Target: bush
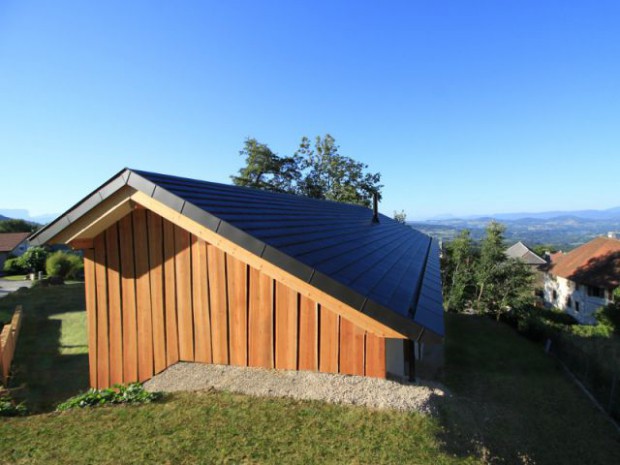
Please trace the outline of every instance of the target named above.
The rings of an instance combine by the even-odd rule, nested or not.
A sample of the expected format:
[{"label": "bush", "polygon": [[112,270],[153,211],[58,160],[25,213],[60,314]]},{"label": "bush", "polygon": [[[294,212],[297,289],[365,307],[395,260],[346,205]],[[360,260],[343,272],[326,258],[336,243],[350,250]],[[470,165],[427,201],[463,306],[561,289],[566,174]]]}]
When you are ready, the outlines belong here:
[{"label": "bush", "polygon": [[25,274],[27,271],[22,266],[19,258],[9,258],[4,262],[3,269],[4,273],[8,275],[16,275]]},{"label": "bush", "polygon": [[81,257],[75,254],[59,251],[58,251],[48,256],[45,264],[46,274],[51,277],[55,277],[63,279],[70,278],[76,278],[83,273],[83,261]]},{"label": "bush", "polygon": [[0,416],[8,417],[9,416],[21,416],[27,414],[27,408],[22,404],[15,404],[14,402],[7,393],[0,393]]},{"label": "bush", "polygon": [[31,272],[35,273],[39,271],[44,271],[45,265],[46,260],[49,252],[45,249],[37,246],[28,248],[26,252],[18,258],[19,265],[27,271],[25,272]]},{"label": "bush", "polygon": [[140,383],[133,383],[126,386],[117,384],[110,388],[98,390],[96,389],[91,389],[85,393],[73,397],[58,405],[57,410],[63,411],[75,408],[94,407],[109,404],[137,404],[150,403],[159,399],[162,397],[162,393],[146,391]]},{"label": "bush", "polygon": [[620,303],[616,302],[601,308],[596,312],[595,316],[598,322],[603,325],[609,327],[611,331],[616,333],[620,335]]}]

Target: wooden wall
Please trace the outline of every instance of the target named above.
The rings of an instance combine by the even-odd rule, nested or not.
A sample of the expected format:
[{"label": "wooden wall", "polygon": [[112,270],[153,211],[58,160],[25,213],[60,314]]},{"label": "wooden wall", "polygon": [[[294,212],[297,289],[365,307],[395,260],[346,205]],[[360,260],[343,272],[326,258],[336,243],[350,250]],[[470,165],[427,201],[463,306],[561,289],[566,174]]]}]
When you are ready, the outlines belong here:
[{"label": "wooden wall", "polygon": [[187,361],[257,367],[315,371],[385,377],[385,340],[361,329],[352,322],[215,247],[201,240],[150,211],[139,209],[126,216],[94,239],[93,248],[84,250],[85,262],[86,302],[88,318],[90,377],[91,386],[101,388],[118,383],[145,381],[178,361]]}]

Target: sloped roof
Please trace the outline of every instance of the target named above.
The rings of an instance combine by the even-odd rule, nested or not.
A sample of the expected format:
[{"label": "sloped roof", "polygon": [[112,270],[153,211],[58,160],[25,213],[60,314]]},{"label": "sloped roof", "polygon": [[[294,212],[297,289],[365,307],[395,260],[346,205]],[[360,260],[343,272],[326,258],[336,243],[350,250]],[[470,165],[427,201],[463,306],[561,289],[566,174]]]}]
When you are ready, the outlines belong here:
[{"label": "sloped roof", "polygon": [[579,283],[605,288],[614,288],[620,286],[620,240],[606,237],[599,237],[565,254],[554,254],[549,270],[552,274],[566,278]]},{"label": "sloped roof", "polygon": [[520,241],[519,241],[506,250],[506,255],[511,258],[521,259],[525,263],[531,265],[542,265],[546,264],[546,261],[535,253],[528,247]]},{"label": "sloped roof", "polygon": [[381,214],[379,223],[372,223],[372,210],[360,206],[203,181],[135,170],[125,169],[47,227],[32,236],[32,243],[42,243],[48,241],[86,212],[124,185],[128,185],[144,193],[242,247],[386,325],[411,337],[420,337],[427,329],[437,336],[444,336],[444,329],[438,244],[428,236]]},{"label": "sloped roof", "polygon": [[15,233],[0,233],[0,252],[10,252],[13,250],[31,234],[27,232],[17,232]]}]

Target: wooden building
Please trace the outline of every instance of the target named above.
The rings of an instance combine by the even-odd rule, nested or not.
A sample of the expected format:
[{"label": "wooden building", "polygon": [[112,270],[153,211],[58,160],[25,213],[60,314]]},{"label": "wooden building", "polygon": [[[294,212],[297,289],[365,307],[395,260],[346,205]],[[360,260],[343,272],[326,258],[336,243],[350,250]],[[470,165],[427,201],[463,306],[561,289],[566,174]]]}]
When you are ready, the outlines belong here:
[{"label": "wooden building", "polygon": [[91,386],[99,388],[148,379],[179,361],[183,361],[374,376],[412,376],[428,362],[437,366],[444,331],[437,245],[427,236],[389,218],[363,207],[125,169],[31,238],[31,244],[63,243],[84,251]]}]

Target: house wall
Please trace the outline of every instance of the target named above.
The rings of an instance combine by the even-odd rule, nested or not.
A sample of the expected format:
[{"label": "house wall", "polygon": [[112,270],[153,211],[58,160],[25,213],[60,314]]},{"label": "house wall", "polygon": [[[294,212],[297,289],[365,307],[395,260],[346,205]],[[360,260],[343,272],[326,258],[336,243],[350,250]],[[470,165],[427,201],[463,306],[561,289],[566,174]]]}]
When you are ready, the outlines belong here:
[{"label": "house wall", "polygon": [[[594,314],[599,308],[610,303],[610,299],[588,296],[586,285],[579,285],[573,281],[565,278],[546,273],[545,275],[544,294],[545,303],[562,310],[569,314],[582,324],[594,324],[596,321]],[[577,302],[580,306],[577,312]],[[605,291],[606,296],[609,293]],[[570,297],[570,306],[568,305]]]},{"label": "house wall", "polygon": [[384,377],[386,373],[385,339],[365,330],[323,305],[301,294],[150,211],[139,209],[124,217],[94,239],[93,248],[84,250],[89,343],[90,381],[92,387],[103,388],[114,384],[146,380],[178,361],[186,361],[284,369],[293,369]]}]

